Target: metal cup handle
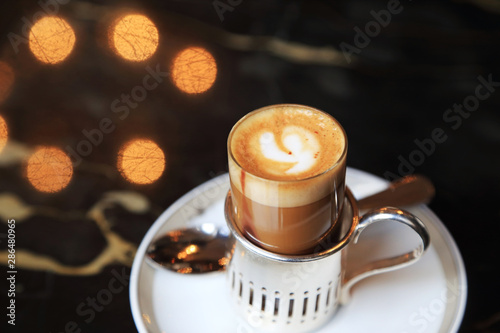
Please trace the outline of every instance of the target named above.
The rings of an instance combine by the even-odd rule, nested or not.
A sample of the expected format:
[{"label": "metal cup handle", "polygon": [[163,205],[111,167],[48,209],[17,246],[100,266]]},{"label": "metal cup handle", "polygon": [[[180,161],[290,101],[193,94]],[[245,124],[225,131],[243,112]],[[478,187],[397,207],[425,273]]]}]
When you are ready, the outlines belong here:
[{"label": "metal cup handle", "polygon": [[344,304],[350,300],[350,290],[354,284],[367,277],[378,274],[393,271],[411,265],[421,257],[428,247],[430,243],[430,236],[424,224],[414,215],[397,208],[387,207],[378,209],[374,210],[367,213],[360,219],[355,231],[353,241],[357,243],[360,235],[367,227],[377,222],[389,220],[404,224],[412,228],[421,238],[421,244],[416,248],[408,253],[384,259],[377,260],[367,264],[352,272],[346,272],[340,299],[340,303]]}]

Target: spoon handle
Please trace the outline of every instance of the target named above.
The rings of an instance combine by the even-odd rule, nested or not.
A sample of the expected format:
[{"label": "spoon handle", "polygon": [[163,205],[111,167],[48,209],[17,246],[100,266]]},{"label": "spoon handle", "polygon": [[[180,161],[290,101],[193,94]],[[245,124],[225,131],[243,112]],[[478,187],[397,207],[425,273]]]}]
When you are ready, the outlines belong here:
[{"label": "spoon handle", "polygon": [[358,201],[358,206],[360,210],[367,210],[377,208],[384,206],[393,206],[397,207],[404,206],[408,206],[421,203],[427,203],[431,200],[435,193],[435,189],[431,181],[427,177],[420,175],[409,175],[390,183],[389,188],[383,191],[362,199]]}]

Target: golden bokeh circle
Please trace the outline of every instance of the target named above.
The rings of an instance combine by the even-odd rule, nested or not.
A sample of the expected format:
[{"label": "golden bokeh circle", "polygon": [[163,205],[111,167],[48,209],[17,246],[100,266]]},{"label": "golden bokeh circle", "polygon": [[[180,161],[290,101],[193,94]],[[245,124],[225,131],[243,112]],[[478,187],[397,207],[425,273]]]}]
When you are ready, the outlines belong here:
[{"label": "golden bokeh circle", "polygon": [[5,120],[1,115],[0,118],[0,151],[1,153],[7,143],[8,137],[8,129],[7,124]]},{"label": "golden bokeh circle", "polygon": [[191,94],[197,94],[205,92],[214,84],[217,74],[217,64],[212,54],[205,49],[200,47],[190,47],[180,52],[174,59],[171,68],[173,82],[181,91]]},{"label": "golden bokeh circle", "polygon": [[6,63],[2,61],[0,61],[0,103],[4,101],[9,95],[13,84],[15,79],[15,75],[13,69]]},{"label": "golden bokeh circle", "polygon": [[63,190],[69,183],[73,174],[73,168],[71,160],[67,154],[57,147],[42,146],[36,148],[27,161],[26,170],[26,177],[33,187],[39,191],[49,193],[53,193]]},{"label": "golden bokeh circle", "polygon": [[55,16],[46,16],[35,23],[32,27],[29,34],[29,47],[36,58],[45,63],[54,64],[61,62],[71,53],[75,43],[75,34],[71,26],[62,18]]},{"label": "golden bokeh circle", "polygon": [[165,156],[162,150],[154,141],[147,139],[134,139],[123,145],[118,154],[117,163],[117,167],[119,171],[126,180],[132,183],[139,184],[150,184],[154,182],[162,175],[165,168]]},{"label": "golden bokeh circle", "polygon": [[158,31],[155,25],[150,19],[143,15],[135,14],[131,14],[123,17],[116,22],[111,33],[112,44],[117,54],[127,60],[134,61],[142,61],[151,57],[155,52],[159,43],[159,36]]}]

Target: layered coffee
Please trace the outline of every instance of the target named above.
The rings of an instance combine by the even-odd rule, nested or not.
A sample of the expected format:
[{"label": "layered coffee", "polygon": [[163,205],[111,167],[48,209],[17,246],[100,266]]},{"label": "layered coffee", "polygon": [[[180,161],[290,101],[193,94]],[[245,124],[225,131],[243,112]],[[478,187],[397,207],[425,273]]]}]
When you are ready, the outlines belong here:
[{"label": "layered coffee", "polygon": [[345,133],[341,126],[333,117],[316,109],[300,105],[276,105],[260,109],[249,114],[240,120],[233,128],[228,140],[229,166],[235,220],[244,235],[259,246],[277,253],[294,254],[301,254],[313,248],[321,238],[334,227],[342,208],[345,184],[345,163],[347,144]]}]

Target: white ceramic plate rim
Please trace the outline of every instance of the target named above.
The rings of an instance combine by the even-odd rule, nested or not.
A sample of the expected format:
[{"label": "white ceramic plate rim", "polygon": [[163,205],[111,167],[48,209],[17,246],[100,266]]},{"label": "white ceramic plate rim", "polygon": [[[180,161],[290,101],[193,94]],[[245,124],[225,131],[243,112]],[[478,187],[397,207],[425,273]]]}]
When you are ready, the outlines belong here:
[{"label": "white ceramic plate rim", "polygon": [[[228,174],[223,174],[198,186],[187,193],[175,202],[161,214],[148,231],[144,237],[137,251],[132,267],[129,290],[130,294],[130,301],[133,318],[139,332],[144,333],[149,332],[144,322],[140,304],[139,284],[141,269],[146,250],[152,239],[154,239],[158,232],[170,218],[174,214],[195,197],[222,182],[227,182]],[[429,229],[434,228],[436,230],[429,230],[431,234],[437,234],[442,238],[443,244],[435,241],[435,237],[433,237],[433,242],[445,246],[451,256],[453,262],[446,263],[449,267],[444,270],[447,277],[451,274],[455,276],[458,284],[461,288],[458,298],[454,303],[454,312],[452,307],[447,307],[445,315],[439,332],[457,332],[460,326],[465,310],[467,295],[467,281],[464,263],[457,246],[451,235],[444,225],[439,219],[427,206],[422,205],[416,208],[429,217],[433,222]],[[380,181],[380,178],[360,170],[348,168],[348,174],[354,175],[357,174],[371,177]],[[441,260],[442,251],[438,251]]]}]

